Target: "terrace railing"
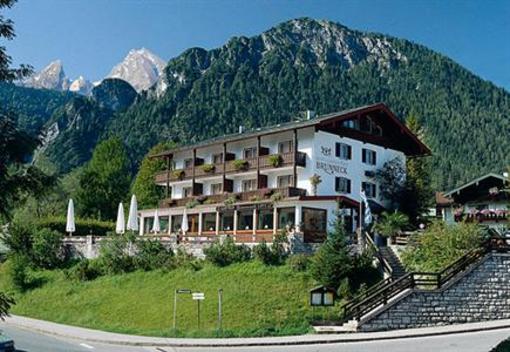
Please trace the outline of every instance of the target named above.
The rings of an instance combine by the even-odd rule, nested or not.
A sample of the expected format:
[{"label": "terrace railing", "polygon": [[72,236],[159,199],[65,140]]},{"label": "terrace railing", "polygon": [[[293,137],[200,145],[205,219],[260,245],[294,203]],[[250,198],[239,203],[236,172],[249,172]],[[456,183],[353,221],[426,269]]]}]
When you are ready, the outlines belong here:
[{"label": "terrace railing", "polygon": [[341,320],[345,322],[351,319],[359,320],[363,316],[379,306],[386,305],[388,301],[407,290],[415,288],[428,289],[439,289],[459,274],[463,272],[474,264],[478,262],[488,253],[492,251],[505,252],[510,252],[510,247],[502,237],[494,235],[485,242],[482,247],[469,252],[439,272],[412,272],[405,275],[398,279],[393,279],[389,278],[377,284],[345,304],[342,308]]}]

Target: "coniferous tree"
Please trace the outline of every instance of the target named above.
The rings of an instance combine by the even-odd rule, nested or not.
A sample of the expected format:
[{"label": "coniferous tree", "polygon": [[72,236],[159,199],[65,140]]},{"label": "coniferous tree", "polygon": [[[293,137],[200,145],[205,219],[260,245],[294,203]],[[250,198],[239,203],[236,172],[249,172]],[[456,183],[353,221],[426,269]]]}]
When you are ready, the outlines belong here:
[{"label": "coniferous tree", "polygon": [[98,144],[89,163],[86,166],[80,177],[80,189],[77,196],[77,207],[83,216],[92,217],[102,220],[111,220],[115,219],[118,203],[127,198],[130,182],[129,161],[123,145],[120,139],[113,137]]}]

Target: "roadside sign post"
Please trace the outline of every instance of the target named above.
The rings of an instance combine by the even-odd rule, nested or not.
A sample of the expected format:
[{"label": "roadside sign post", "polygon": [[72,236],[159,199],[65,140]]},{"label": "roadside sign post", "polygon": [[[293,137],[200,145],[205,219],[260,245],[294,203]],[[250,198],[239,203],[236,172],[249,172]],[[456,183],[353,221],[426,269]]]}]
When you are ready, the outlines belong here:
[{"label": "roadside sign post", "polygon": [[222,303],[223,289],[220,288],[218,291],[218,331],[221,332],[222,330]]},{"label": "roadside sign post", "polygon": [[196,292],[192,293],[192,299],[197,301],[197,322],[198,328],[200,331],[200,301],[204,300],[205,298],[205,296],[203,292]]},{"label": "roadside sign post", "polygon": [[193,292],[189,289],[176,289],[174,292],[174,298],[173,317],[173,330],[176,331],[177,325],[177,298],[178,294],[190,294]]}]

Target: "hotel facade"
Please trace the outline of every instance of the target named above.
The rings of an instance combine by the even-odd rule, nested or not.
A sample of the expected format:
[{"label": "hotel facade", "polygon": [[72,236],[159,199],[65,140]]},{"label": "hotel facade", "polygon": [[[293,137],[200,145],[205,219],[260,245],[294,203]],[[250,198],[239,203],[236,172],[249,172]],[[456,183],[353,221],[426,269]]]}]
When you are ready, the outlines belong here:
[{"label": "hotel facade", "polygon": [[[161,200],[157,212],[162,233],[177,236],[182,240],[193,239],[213,240],[219,235],[230,235],[239,243],[271,242],[278,230],[289,230],[301,236],[304,242],[315,243],[323,241],[338,215],[342,216],[348,229],[355,232],[359,219],[361,189],[375,206],[383,209],[388,201],[382,197],[375,173],[388,161],[398,158],[404,163],[407,157],[418,157],[430,154],[430,150],[382,103],[345,111],[314,117],[309,112],[305,119],[247,132],[240,130],[239,133],[173,149],[151,156],[165,160],[166,169],[155,176],[155,183],[165,189],[165,198]],[[156,209],[140,210],[140,235],[150,234]]]}]

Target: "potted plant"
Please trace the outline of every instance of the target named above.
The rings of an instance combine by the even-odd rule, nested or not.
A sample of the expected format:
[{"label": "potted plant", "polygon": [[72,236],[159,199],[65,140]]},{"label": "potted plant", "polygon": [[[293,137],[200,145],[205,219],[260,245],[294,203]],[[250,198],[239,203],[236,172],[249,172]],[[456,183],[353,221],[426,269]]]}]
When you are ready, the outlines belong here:
[{"label": "potted plant", "polygon": [[198,205],[199,205],[199,201],[197,199],[193,199],[189,201],[186,204],[186,208],[191,209]]},{"label": "potted plant", "polygon": [[210,173],[214,172],[215,168],[215,165],[211,164],[203,164],[201,167],[204,172],[206,173]]},{"label": "potted plant", "polygon": [[231,207],[232,205],[236,203],[237,199],[237,196],[235,195],[231,195],[227,198],[225,199],[224,204],[227,208]]},{"label": "potted plant", "polygon": [[269,164],[273,167],[279,167],[282,163],[283,159],[282,158],[279,154],[273,154],[268,157]]},{"label": "potted plant", "polygon": [[172,173],[174,177],[180,180],[182,180],[184,178],[185,174],[184,170],[180,169],[177,169],[172,172]]},{"label": "potted plant", "polygon": [[233,165],[236,170],[243,170],[243,171],[248,169],[248,161],[243,159],[238,159],[233,161]]},{"label": "potted plant", "polygon": [[311,179],[309,179],[312,186],[312,192],[315,197],[317,194],[317,190],[318,186],[322,181],[320,175],[316,174],[314,174],[314,175],[309,178]]},{"label": "potted plant", "polygon": [[280,192],[276,192],[272,194],[270,198],[273,203],[275,203],[281,200],[282,200],[283,197],[281,193]]},{"label": "potted plant", "polygon": [[[400,212],[396,211],[391,213],[384,212],[379,220],[375,225],[374,228],[378,234],[382,235],[385,238],[390,238],[403,230],[409,224],[409,220],[408,216]],[[382,241],[376,241],[376,244],[383,245]]]}]

